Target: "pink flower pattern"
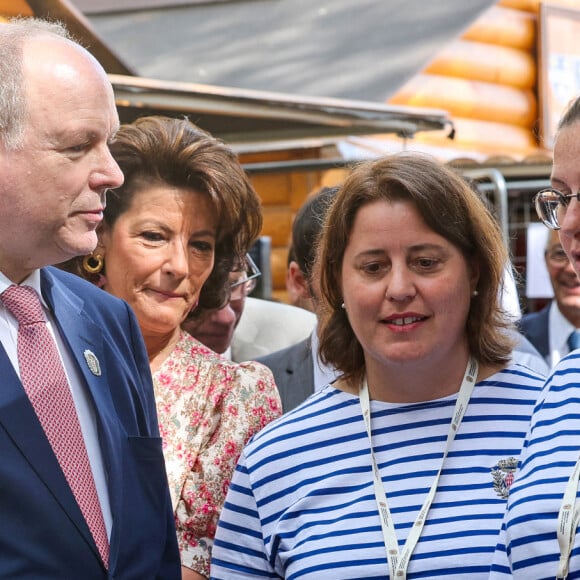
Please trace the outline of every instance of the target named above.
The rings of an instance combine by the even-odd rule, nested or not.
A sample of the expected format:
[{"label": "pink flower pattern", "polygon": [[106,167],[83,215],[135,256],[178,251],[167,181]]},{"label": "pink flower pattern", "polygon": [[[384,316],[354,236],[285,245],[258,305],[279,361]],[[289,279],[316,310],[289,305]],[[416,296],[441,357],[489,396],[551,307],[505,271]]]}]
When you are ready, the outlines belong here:
[{"label": "pink flower pattern", "polygon": [[211,549],[219,515],[233,472],[242,449],[249,438],[282,413],[279,396],[271,371],[259,363],[251,362],[237,364],[227,360],[204,346],[183,331],[180,339],[171,354],[153,376],[158,417],[163,438],[163,448],[183,565],[209,577]]}]

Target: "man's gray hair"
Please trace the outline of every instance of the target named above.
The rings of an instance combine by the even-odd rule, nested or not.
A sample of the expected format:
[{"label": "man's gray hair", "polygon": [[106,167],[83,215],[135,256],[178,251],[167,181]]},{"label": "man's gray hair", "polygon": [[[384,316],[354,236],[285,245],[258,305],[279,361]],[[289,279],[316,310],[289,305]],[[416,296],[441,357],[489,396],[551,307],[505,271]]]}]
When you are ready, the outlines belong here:
[{"label": "man's gray hair", "polygon": [[34,18],[14,18],[5,23],[0,23],[0,143],[8,150],[18,149],[22,144],[25,124],[26,110],[26,100],[22,67],[24,43],[27,39],[44,36],[55,36],[69,40],[73,40],[63,23]]}]

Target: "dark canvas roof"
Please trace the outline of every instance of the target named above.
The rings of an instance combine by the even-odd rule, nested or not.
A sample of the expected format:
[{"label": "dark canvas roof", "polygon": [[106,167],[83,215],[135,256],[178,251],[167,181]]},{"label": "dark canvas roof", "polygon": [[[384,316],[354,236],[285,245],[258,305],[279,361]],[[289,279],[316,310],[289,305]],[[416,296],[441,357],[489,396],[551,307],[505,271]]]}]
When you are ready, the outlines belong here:
[{"label": "dark canvas roof", "polygon": [[407,80],[423,68],[444,45],[461,34],[495,0],[239,0],[123,12],[97,13],[98,0],[74,0],[76,7],[92,7],[87,17],[93,27],[122,60],[144,77],[286,93],[295,95],[331,97],[383,102]]},{"label": "dark canvas roof", "polygon": [[[380,133],[393,133],[403,137],[412,137],[416,132],[452,128],[448,114],[440,110],[390,106],[378,102],[285,94],[281,92],[226,87],[190,82],[188,71],[184,68],[173,70],[164,77],[156,78],[150,67],[137,66],[135,56],[151,61],[150,53],[163,60],[163,52],[156,45],[157,41],[170,50],[164,55],[176,60],[179,47],[171,42],[175,19],[188,19],[186,28],[190,29],[192,20],[197,23],[199,14],[193,12],[190,5],[184,13],[168,9],[170,28],[154,22],[157,17],[165,21],[165,10],[117,13],[99,17],[115,34],[99,34],[87,16],[80,11],[81,6],[68,0],[25,0],[35,15],[63,20],[69,28],[95,55],[111,75],[121,119],[124,123],[145,114],[187,115],[200,126],[236,146],[240,152],[259,148],[319,146],[333,138],[349,135]],[[92,0],[87,4],[91,14],[111,5],[111,0]],[[146,0],[115,0],[117,9],[133,5]],[[233,3],[239,7],[243,4],[252,7],[255,3],[239,0]],[[163,4],[164,0],[148,0],[149,4]],[[144,29],[143,19],[148,20],[152,28]],[[182,66],[188,59],[180,55]],[[219,0],[223,5],[232,3],[225,0]],[[270,5],[272,0],[260,0]],[[3,4],[0,0],[0,15]]]},{"label": "dark canvas roof", "polygon": [[[142,114],[185,114],[211,133],[239,146],[239,151],[255,149],[257,143],[320,140],[350,135],[392,133],[408,137],[419,131],[450,128],[449,115],[443,111],[384,105],[384,100],[427,62],[447,42],[460,35],[493,0],[449,0],[430,2],[423,0],[202,0],[189,0],[152,0],[25,0],[36,15],[63,19],[112,74],[120,115],[124,122]],[[147,3],[148,9],[134,9]],[[178,1],[180,6],[169,6]]]}]

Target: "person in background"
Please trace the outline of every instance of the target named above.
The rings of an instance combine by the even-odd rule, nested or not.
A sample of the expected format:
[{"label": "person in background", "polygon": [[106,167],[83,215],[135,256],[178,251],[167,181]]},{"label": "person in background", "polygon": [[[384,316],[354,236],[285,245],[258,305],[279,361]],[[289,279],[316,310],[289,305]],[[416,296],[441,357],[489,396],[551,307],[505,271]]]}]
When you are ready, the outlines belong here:
[{"label": "person in background", "polygon": [[200,317],[194,308],[181,327],[203,344],[215,352],[231,360],[231,344],[234,332],[241,318],[247,296],[255,289],[257,280],[261,273],[250,254],[246,254],[244,261],[235,268],[230,274],[228,283],[230,287],[229,298],[225,305],[221,308],[207,311]]},{"label": "person in background", "polygon": [[[272,370],[280,395],[284,412],[290,411],[316,391],[335,380],[338,375],[335,369],[323,364],[318,357],[318,339],[315,326],[310,335],[301,341],[288,347],[256,359]],[[292,228],[293,259],[290,266],[296,294],[303,300],[312,304],[315,314],[320,303],[318,278],[313,275],[313,270],[318,240],[326,214],[338,189],[326,187],[319,190],[307,198],[295,216]]]},{"label": "person in background", "polygon": [[192,307],[202,311],[219,308],[230,299],[228,278],[236,263],[240,263],[262,227],[260,202],[232,149],[186,120],[163,117],[144,117],[121,127],[109,147],[125,176],[125,184],[109,194],[96,251],[76,265],[80,273],[91,278],[106,291],[127,301],[135,312],[147,350],[151,372],[181,556],[183,580],[208,577],[210,556],[216,524],[236,461],[246,441],[282,412],[279,397],[270,370],[256,363],[233,364],[201,344],[180,327]]},{"label": "person in background", "polygon": [[[578,516],[578,485],[580,473],[580,352],[574,351],[564,357],[553,369],[532,417],[530,430],[525,442],[520,465],[512,487],[501,537],[499,541],[491,577],[498,580],[506,577],[524,580],[531,578],[580,578],[580,537],[577,532]],[[569,104],[558,125],[554,147],[551,187],[538,193],[535,198],[535,204],[539,217],[549,228],[558,232],[560,243],[577,275],[580,271],[580,163],[580,97]]]},{"label": "person in background", "polygon": [[[337,378],[338,374],[336,369],[322,363],[318,355],[318,339],[315,328],[308,338],[289,347],[256,359],[267,366],[272,370],[281,398],[284,412],[291,410],[314,392]],[[318,277],[313,271],[318,237],[322,229],[325,216],[339,187],[322,188],[322,189],[307,199],[297,214],[293,224],[292,238],[296,241],[294,245],[295,267],[293,276],[302,297],[309,298],[316,308],[320,306]],[[507,332],[513,334],[515,344],[512,356],[514,360],[531,368],[540,374],[547,375],[549,370],[543,359],[527,339],[511,327]],[[505,309],[504,294],[500,292],[502,308]]]},{"label": "person in background", "polygon": [[487,580],[517,458],[543,378],[525,366],[511,362],[512,340],[505,330],[513,323],[501,307],[499,290],[508,256],[497,223],[476,193],[453,170],[419,154],[404,153],[361,164],[352,171],[332,202],[322,231],[316,267],[320,269],[320,353],[323,363],[333,366],[343,375],[257,434],[244,448],[224,505],[216,533],[211,570],[212,579],[321,577],[346,578],[442,577]]},{"label": "person in background", "polygon": [[291,345],[308,337],[316,324],[316,317],[314,313],[299,307],[271,300],[248,296],[244,303],[244,308],[237,327],[234,332],[231,344],[231,355],[233,360],[238,362],[242,361],[253,360]]},{"label": "person in background", "polygon": [[238,266],[230,274],[231,296],[223,307],[202,312],[192,311],[184,321],[183,328],[198,340],[216,352],[235,362],[247,361],[289,345],[307,336],[315,324],[315,315],[300,308],[279,302],[248,296],[256,288],[256,280],[261,274],[257,266],[248,254],[245,261],[245,267]]},{"label": "person in background", "polygon": [[[307,283],[304,277],[304,274],[298,263],[294,246],[291,240],[288,252],[287,267],[286,272],[285,283],[289,304],[314,312],[315,310],[312,300],[307,291]],[[294,228],[296,216],[293,223]]]},{"label": "person in background", "polygon": [[580,321],[580,281],[570,261],[563,248],[556,230],[551,230],[547,242],[544,258],[554,294],[554,299],[540,311],[523,316],[519,324],[522,332],[545,358],[550,367],[555,366],[561,358],[576,348],[580,347]]},{"label": "person in background", "polygon": [[320,234],[327,210],[331,203],[334,196],[338,190],[338,186],[334,187],[323,187],[308,196],[296,214],[292,226],[291,240],[287,278],[292,280],[291,285],[298,296],[303,308],[316,312],[317,289],[311,286],[315,281],[312,275],[312,270],[314,263],[318,238]]},{"label": "person in background", "polygon": [[102,66],[83,48],[72,40],[62,25],[36,19],[17,19],[0,24],[0,458],[0,577],[33,580],[140,578],[175,580],[180,574],[179,557],[147,357],[135,317],[126,304],[76,277],[49,266],[93,250],[97,242],[96,228],[102,220],[106,192],[123,184],[123,176],[108,147],[119,125],[112,87]]}]

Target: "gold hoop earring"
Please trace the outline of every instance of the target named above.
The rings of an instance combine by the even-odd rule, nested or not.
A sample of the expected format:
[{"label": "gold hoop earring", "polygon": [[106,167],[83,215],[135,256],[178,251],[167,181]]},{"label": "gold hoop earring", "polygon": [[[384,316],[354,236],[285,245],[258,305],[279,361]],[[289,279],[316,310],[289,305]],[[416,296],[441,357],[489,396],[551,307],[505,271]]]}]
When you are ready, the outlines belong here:
[{"label": "gold hoop earring", "polygon": [[97,274],[101,272],[103,268],[104,262],[103,257],[99,254],[92,254],[84,257],[82,262],[82,266],[85,271],[90,274]]}]

